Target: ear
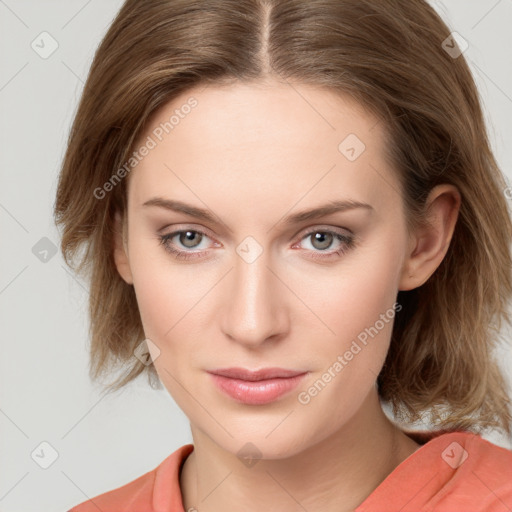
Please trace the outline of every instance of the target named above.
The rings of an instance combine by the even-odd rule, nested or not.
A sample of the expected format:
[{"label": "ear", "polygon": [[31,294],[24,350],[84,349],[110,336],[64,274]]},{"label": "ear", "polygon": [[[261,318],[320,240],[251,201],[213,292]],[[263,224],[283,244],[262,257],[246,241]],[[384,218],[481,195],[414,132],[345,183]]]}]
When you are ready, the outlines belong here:
[{"label": "ear", "polygon": [[116,211],[115,215],[114,232],[114,239],[113,243],[114,249],[114,259],[117,270],[123,279],[129,284],[133,284],[133,279],[129,262],[127,242],[127,233],[125,220],[121,215],[119,211]]},{"label": "ear", "polygon": [[448,250],[458,217],[461,201],[461,197],[457,188],[447,183],[433,188],[427,199],[428,223],[418,228],[411,236],[407,254],[405,258],[399,283],[398,290],[411,290],[424,284],[440,265]]}]

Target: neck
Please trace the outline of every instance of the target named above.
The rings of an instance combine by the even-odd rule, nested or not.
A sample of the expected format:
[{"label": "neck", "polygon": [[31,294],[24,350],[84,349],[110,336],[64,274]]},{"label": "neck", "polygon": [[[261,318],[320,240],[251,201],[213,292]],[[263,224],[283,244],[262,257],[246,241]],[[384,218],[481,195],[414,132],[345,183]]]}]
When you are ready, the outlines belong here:
[{"label": "neck", "polygon": [[184,508],[212,512],[230,510],[235,502],[236,508],[247,512],[266,511],[291,512],[309,510],[321,510],[328,512],[352,511],[407,457],[420,446],[396,427],[385,415],[378,399],[376,387],[372,389],[361,408],[341,429],[290,457],[278,459],[261,459],[249,467],[242,464],[236,453],[227,452],[202,431],[192,427],[194,450],[186,459],[180,477]]}]

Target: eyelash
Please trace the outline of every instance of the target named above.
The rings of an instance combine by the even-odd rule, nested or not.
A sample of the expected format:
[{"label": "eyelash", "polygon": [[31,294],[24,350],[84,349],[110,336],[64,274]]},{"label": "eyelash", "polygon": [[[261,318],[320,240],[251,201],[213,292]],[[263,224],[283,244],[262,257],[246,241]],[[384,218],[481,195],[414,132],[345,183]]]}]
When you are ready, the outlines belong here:
[{"label": "eyelash", "polygon": [[[356,246],[356,237],[352,235],[346,235],[332,230],[312,229],[303,235],[299,242],[316,233],[329,234],[334,235],[335,239],[343,243],[344,247],[327,253],[327,255],[312,255],[312,259],[323,260],[328,260],[341,257]],[[172,254],[177,260],[188,260],[201,257],[199,251],[194,252],[188,251],[181,251],[174,248],[170,243],[171,239],[180,234],[190,232],[199,234],[210,238],[206,233],[200,230],[190,229],[185,229],[172,232],[168,234],[159,236],[160,242],[166,251]],[[312,253],[324,253],[325,251],[316,250]]]}]

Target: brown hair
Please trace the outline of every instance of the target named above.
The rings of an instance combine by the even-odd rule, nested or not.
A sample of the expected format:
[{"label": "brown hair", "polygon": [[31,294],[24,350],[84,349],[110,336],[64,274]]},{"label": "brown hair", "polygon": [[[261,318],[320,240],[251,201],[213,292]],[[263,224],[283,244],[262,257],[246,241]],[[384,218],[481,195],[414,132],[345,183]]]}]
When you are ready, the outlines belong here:
[{"label": "brown hair", "polygon": [[[143,372],[158,380],[153,364],[146,366],[132,355],[144,337],[134,289],[119,276],[113,258],[114,214],[126,211],[126,179],[121,179],[100,199],[97,193],[129,159],[138,139],[143,135],[152,114],[179,94],[198,85],[256,81],[272,78],[317,86],[348,94],[380,117],[389,140],[389,156],[400,181],[409,230],[425,221],[425,199],[436,184],[447,183],[458,187],[463,201],[449,250],[436,272],[418,289],[398,292],[398,302],[404,307],[395,319],[389,353],[377,381],[380,398],[392,405],[395,416],[401,421],[417,421],[430,412],[430,421],[444,429],[500,428],[510,434],[512,421],[506,384],[493,356],[503,319],[511,323],[506,307],[512,291],[510,242],[512,226],[504,192],[506,185],[490,148],[476,85],[463,55],[450,55],[441,44],[450,36],[450,29],[424,0],[243,0],[129,0],[124,3],[95,54],[71,130],[59,180],[54,211],[57,225],[63,226],[61,247],[66,263],[78,272],[87,271],[90,282],[91,377],[95,379],[119,367],[127,370],[109,389],[119,389]],[[78,265],[73,265],[80,248],[85,248]]]}]

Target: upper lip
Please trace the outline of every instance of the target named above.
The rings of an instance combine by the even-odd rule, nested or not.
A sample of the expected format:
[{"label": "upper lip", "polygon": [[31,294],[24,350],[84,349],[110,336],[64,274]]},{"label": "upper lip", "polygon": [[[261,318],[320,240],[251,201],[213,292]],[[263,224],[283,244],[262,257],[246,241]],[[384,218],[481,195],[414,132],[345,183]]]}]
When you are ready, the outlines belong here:
[{"label": "upper lip", "polygon": [[255,381],[276,378],[287,378],[292,377],[306,373],[305,371],[298,371],[275,367],[256,370],[250,370],[238,367],[228,368],[209,370],[209,373],[211,373],[231,378],[240,379],[248,381]]}]

